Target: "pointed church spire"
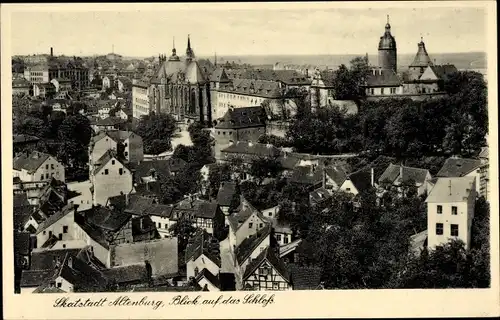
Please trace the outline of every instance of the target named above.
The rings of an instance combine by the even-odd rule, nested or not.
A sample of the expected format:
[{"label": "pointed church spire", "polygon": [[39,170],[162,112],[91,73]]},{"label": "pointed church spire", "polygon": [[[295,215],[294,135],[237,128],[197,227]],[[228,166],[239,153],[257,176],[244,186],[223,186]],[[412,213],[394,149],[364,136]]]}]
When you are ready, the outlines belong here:
[{"label": "pointed church spire", "polygon": [[188,40],[186,52],[186,60],[189,61],[193,60],[195,57],[194,53],[191,47],[190,39],[190,35],[188,33]]},{"label": "pointed church spire", "polygon": [[180,61],[180,58],[177,56],[175,46],[175,37],[173,37],[172,49],[172,53],[170,57],[169,56],[169,61]]}]

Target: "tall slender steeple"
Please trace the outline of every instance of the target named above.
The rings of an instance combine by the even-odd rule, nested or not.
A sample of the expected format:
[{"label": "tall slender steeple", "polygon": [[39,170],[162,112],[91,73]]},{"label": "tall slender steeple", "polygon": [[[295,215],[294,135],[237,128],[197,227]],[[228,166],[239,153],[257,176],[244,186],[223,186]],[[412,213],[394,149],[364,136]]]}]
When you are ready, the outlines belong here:
[{"label": "tall slender steeple", "polygon": [[217,55],[215,51],[214,62],[215,67],[217,67]]},{"label": "tall slender steeple", "polygon": [[193,60],[195,57],[194,52],[191,47],[190,39],[190,35],[188,33],[188,39],[186,53],[186,60],[189,61]]},{"label": "tall slender steeple", "polygon": [[175,37],[173,37],[173,41],[172,54],[169,58],[169,61],[180,61],[180,58],[176,55],[175,42]]}]

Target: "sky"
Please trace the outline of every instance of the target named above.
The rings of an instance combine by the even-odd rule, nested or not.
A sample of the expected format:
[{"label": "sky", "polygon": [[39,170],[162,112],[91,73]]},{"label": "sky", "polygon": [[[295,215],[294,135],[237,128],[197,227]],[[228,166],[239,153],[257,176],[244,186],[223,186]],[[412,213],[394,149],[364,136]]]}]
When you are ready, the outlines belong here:
[{"label": "sky", "polygon": [[416,8],[411,7],[369,8],[370,4],[355,8],[334,7],[340,3],[315,4],[296,6],[289,3],[272,4],[234,5],[217,3],[207,6],[195,4],[166,4],[135,6],[125,4],[103,7],[88,7],[82,11],[82,7],[70,5],[59,5],[58,9],[49,7],[39,8],[33,7],[11,13],[11,49],[13,55],[48,53],[53,46],[55,55],[61,54],[83,56],[110,53],[114,48],[114,52],[126,56],[139,57],[156,56],[160,53],[170,55],[174,37],[177,53],[184,54],[189,33],[196,56],[230,55],[329,54],[373,54],[377,52],[378,41],[384,30],[388,14],[393,34],[396,39],[399,53],[416,53],[418,41],[423,37],[429,51],[436,53],[486,51],[487,46],[486,9],[470,7],[454,8],[450,7]]}]

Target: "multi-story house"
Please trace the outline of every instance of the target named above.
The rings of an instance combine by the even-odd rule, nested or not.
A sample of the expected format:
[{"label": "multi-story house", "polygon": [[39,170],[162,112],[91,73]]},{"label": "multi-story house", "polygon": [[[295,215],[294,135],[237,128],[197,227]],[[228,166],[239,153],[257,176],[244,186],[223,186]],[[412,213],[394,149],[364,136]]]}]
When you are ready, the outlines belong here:
[{"label": "multi-story house", "polygon": [[141,137],[130,131],[113,130],[111,131],[106,131],[100,132],[92,138],[89,147],[89,161],[90,165],[88,169],[92,170],[93,162],[101,157],[109,150],[113,150],[116,152],[122,152],[122,154],[126,163],[138,163],[142,161],[144,157],[143,150],[143,142]]},{"label": "multi-story house", "polygon": [[243,282],[243,286],[246,290],[265,291],[281,291],[292,290],[292,288],[290,276],[286,266],[280,258],[279,258],[271,247],[267,247],[247,266],[242,278]]},{"label": "multi-story house", "polygon": [[194,198],[193,196],[190,196],[185,199],[175,204],[172,215],[172,219],[189,219],[192,223],[194,227],[198,227],[215,236],[219,235],[224,227],[224,215],[218,204],[215,202],[211,202]]},{"label": "multi-story house", "polygon": [[489,200],[489,168],[489,162],[481,159],[473,159],[453,157],[447,159],[440,170],[436,175],[436,177],[475,177],[477,192],[477,196],[484,196],[486,200]]},{"label": "multi-story house", "polygon": [[12,82],[12,95],[28,95],[30,94],[31,84],[29,81],[24,78],[19,78],[17,79],[13,79]]},{"label": "multi-story house", "polygon": [[263,107],[246,107],[236,108],[230,107],[221,119],[215,120],[215,126],[212,130],[212,135],[215,140],[215,155],[216,159],[220,159],[220,152],[231,144],[239,141],[250,142],[257,142],[258,138],[266,133],[266,115]]},{"label": "multi-story house", "polygon": [[228,240],[230,245],[233,249],[239,246],[244,240],[269,226],[269,221],[265,219],[261,212],[254,208],[242,195],[240,198],[240,205],[234,213],[226,218],[229,228]]},{"label": "multi-story house", "polygon": [[50,81],[55,87],[56,93],[57,93],[61,95],[69,93],[72,89],[72,85],[71,80],[67,79],[55,78]]},{"label": "multi-story house", "polygon": [[471,230],[474,213],[476,197],[476,184],[475,177],[456,177],[454,178],[438,178],[436,183],[430,192],[426,200],[427,206],[428,234],[428,247],[432,249],[439,245],[443,245],[452,239],[459,239],[463,241],[467,250],[471,246]]},{"label": "multi-story house", "polygon": [[190,240],[185,252],[185,259],[187,274],[187,279],[196,278],[203,269],[207,269],[213,276],[218,276],[221,266],[220,249],[218,240],[204,230],[199,230]]},{"label": "multi-story house", "polygon": [[149,115],[152,110],[150,109],[149,96],[149,80],[146,78],[141,80],[137,79],[133,79],[132,84],[132,102],[133,118],[139,119],[143,116]]},{"label": "multi-story house", "polygon": [[48,154],[35,151],[28,155],[25,153],[21,154],[14,158],[13,163],[13,176],[18,178],[24,182],[47,181],[53,178],[63,182],[65,181],[65,168],[57,159]]},{"label": "multi-story house", "polygon": [[378,185],[382,186],[387,188],[393,186],[400,192],[403,191],[401,187],[404,184],[413,181],[414,185],[417,190],[417,195],[422,195],[428,192],[429,188],[429,183],[432,178],[431,174],[427,169],[423,169],[411,167],[407,167],[402,165],[396,165],[390,164],[383,173],[378,180]]},{"label": "multi-story house", "polygon": [[68,204],[56,213],[50,216],[39,225],[36,232],[36,247],[41,247],[49,240],[53,237],[60,241],[71,240],[77,239],[76,235],[75,226],[76,228],[75,220],[76,206],[72,204]]},{"label": "multi-story house", "polygon": [[90,174],[90,180],[92,184],[93,201],[94,205],[100,204],[104,206],[110,197],[117,196],[123,194],[129,194],[133,189],[133,179],[131,171],[118,159],[115,152],[108,150],[99,159],[94,160]]}]

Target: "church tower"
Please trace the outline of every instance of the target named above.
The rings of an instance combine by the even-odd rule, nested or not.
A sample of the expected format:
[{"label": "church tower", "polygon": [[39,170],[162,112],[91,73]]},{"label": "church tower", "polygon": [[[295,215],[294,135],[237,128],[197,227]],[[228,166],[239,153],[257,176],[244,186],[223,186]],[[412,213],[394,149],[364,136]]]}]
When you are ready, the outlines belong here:
[{"label": "church tower", "polygon": [[191,61],[195,59],[195,55],[194,52],[191,47],[190,40],[190,35],[188,35],[188,39],[186,53],[186,61]]},{"label": "church tower", "polygon": [[387,23],[385,27],[385,31],[384,35],[380,38],[378,50],[378,64],[381,69],[391,69],[395,72],[397,72],[397,49],[396,42],[395,38],[391,35],[391,27],[389,21],[389,16],[387,16]]},{"label": "church tower", "polygon": [[173,38],[173,41],[172,54],[169,58],[169,61],[180,61],[180,58],[177,56],[175,46],[175,38]]}]

